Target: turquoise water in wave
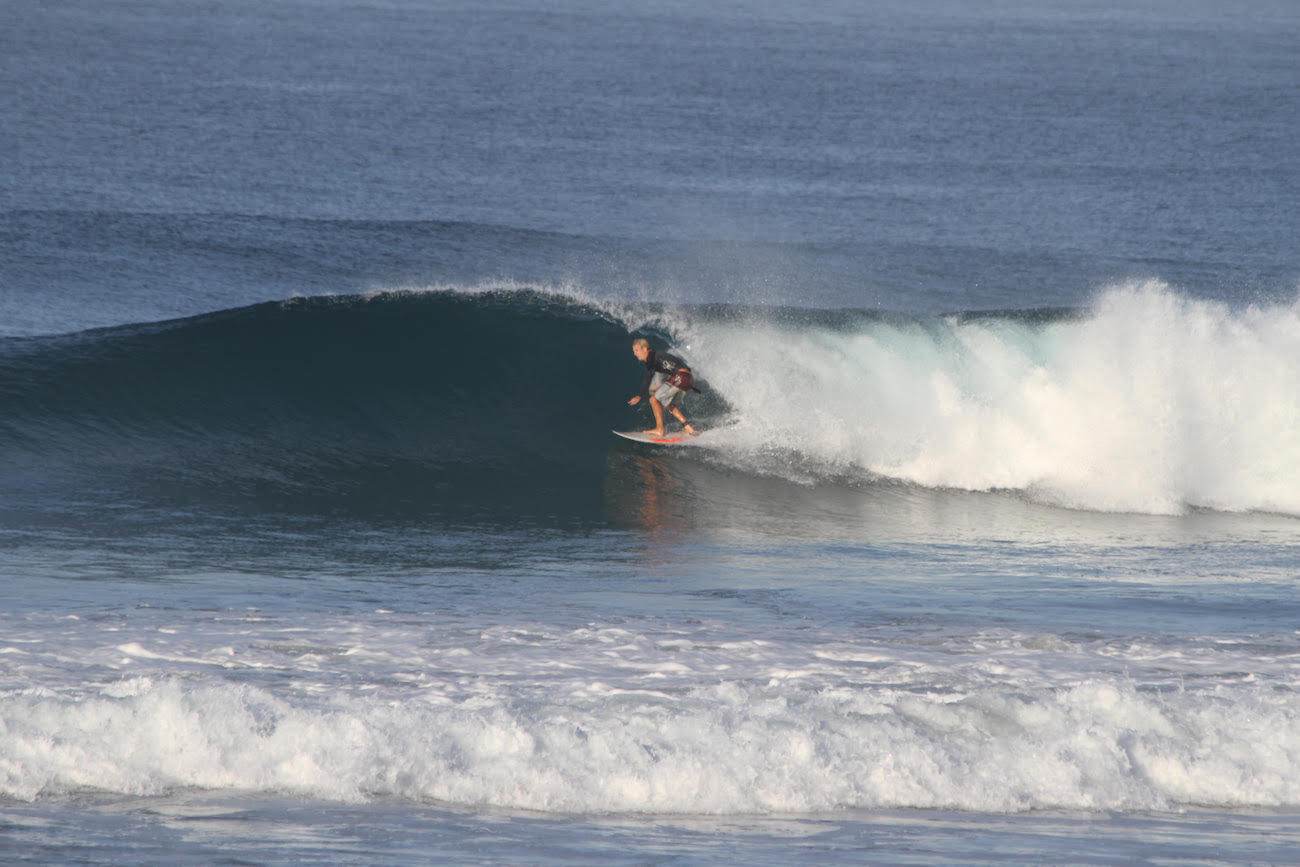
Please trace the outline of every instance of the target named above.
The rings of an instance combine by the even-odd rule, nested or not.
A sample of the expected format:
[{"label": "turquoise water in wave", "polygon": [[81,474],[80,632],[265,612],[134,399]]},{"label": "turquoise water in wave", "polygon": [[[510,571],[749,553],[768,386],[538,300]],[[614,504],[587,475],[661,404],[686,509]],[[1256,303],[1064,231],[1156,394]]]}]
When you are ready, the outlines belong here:
[{"label": "turquoise water in wave", "polygon": [[[1299,11],[1291,4],[908,3],[720,4],[345,2],[19,3],[0,20],[0,503],[0,860],[11,863],[949,864],[1292,863],[1300,859],[1300,473],[1297,109]],[[649,420],[626,405],[641,376],[628,344],[635,334],[685,355],[704,387],[686,407],[706,434],[685,449],[650,449],[609,436]]]}]

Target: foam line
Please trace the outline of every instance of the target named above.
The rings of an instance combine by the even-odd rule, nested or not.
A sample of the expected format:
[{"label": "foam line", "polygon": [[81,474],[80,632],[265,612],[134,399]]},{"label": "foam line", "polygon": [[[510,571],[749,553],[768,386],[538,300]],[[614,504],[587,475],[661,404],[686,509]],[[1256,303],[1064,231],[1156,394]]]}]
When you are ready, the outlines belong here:
[{"label": "foam line", "polygon": [[849,686],[796,693],[773,686],[730,682],[696,685],[672,701],[651,694],[565,693],[548,700],[487,692],[470,701],[447,703],[434,694],[398,702],[352,695],[317,706],[230,682],[166,677],[94,697],[12,695],[0,701],[0,794],[25,800],[85,789],[144,795],[187,787],[282,792],[329,800],[357,801],[385,797],[549,811],[735,813],[806,812],[844,808],[916,807],[999,812],[1038,809],[1143,810],[1194,804],[1229,807],[1300,806],[1300,756],[1293,748],[1300,703],[1294,694],[1228,687],[1209,694],[1157,694],[1100,678],[1052,690],[977,690],[959,695]]}]

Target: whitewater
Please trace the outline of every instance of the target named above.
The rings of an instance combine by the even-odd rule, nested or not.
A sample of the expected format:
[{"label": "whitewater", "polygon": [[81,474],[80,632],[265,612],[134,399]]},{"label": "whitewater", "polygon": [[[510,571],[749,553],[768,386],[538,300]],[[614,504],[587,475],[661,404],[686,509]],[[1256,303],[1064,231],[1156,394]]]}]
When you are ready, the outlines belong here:
[{"label": "whitewater", "polygon": [[[1300,346],[1296,305],[1233,309],[1144,283],[1105,290],[1091,309],[920,317],[863,312],[603,303],[523,288],[381,292],[347,298],[299,299],[191,319],[12,344],[4,369],[26,369],[29,388],[9,389],[8,448],[50,466],[49,491],[74,488],[62,518],[10,522],[10,558],[28,575],[35,601],[4,613],[3,795],[29,803],[91,791],[154,798],[182,789],[277,793],[348,803],[407,801],[556,813],[746,815],[909,808],[995,813],[1052,810],[1151,811],[1297,807],[1300,651],[1288,619],[1297,607],[1283,561],[1250,541],[1292,534],[1296,409],[1284,401]],[[606,440],[602,420],[637,375],[590,379],[603,400],[554,401],[473,451],[432,435],[431,415],[482,418],[512,402],[531,351],[516,335],[540,329],[571,334],[570,350],[626,354],[634,333],[654,334],[702,370],[706,396],[692,405],[710,435],[671,453]],[[473,388],[396,408],[413,386],[394,372],[405,341],[397,323],[445,337],[410,345],[418,370],[483,356]],[[48,578],[94,581],[123,556],[150,563],[162,520],[169,558],[85,606]],[[214,359],[264,333],[271,358],[243,355],[258,383],[195,356],[195,333],[215,344]],[[313,352],[334,357],[328,397],[270,372],[291,362],[313,364]],[[300,511],[305,482],[344,517],[235,518],[251,508]],[[533,466],[584,405],[590,447],[552,450],[553,471]],[[339,451],[339,405],[384,422]],[[109,498],[138,504],[99,529],[70,518]],[[585,527],[573,541],[537,530],[536,486],[552,488],[544,520]],[[596,588],[620,574],[660,577],[626,597]],[[1215,619],[1160,613],[1190,594],[1208,603]],[[291,582],[306,579],[331,613],[298,607]],[[914,547],[935,535],[942,515],[945,555],[917,562]],[[479,488],[493,490],[466,529],[456,511]],[[1161,539],[1181,565],[1169,569],[1137,539]],[[1018,541],[1017,563],[985,537],[991,528]],[[110,419],[88,364],[117,389]],[[52,527],[62,550],[58,567],[40,555]],[[1202,527],[1159,525],[1193,509]],[[1054,597],[1082,592],[1092,616]],[[523,515],[490,531],[478,515]],[[281,445],[248,451],[271,426]],[[316,541],[326,527],[363,542]],[[92,494],[76,482],[90,473],[108,489]],[[354,350],[340,358],[334,335],[346,332]],[[236,571],[210,573],[217,550]],[[148,587],[161,597],[118,608]],[[1071,568],[1060,562],[1081,556],[1105,565]],[[1250,567],[1249,592],[1229,568]],[[32,497],[26,472],[9,486]],[[811,569],[796,586],[775,576]]]},{"label": "whitewater", "polygon": [[[1300,335],[1294,301],[1232,307],[1149,281],[1104,288],[1087,308],[926,315],[605,300],[578,289],[473,286],[288,299],[180,319],[0,341],[5,561],[12,597],[0,617],[0,795],[20,828],[27,808],[162,809],[167,827],[234,810],[274,822],[287,797],[398,824],[433,821],[463,855],[477,844],[457,830],[463,811],[492,811],[504,859],[525,851],[531,821],[621,823],[635,815],[673,824],[783,816],[782,822],[904,829],[891,811],[928,811],[953,834],[973,817],[1209,814],[1236,829],[1235,811],[1275,811],[1284,838],[1300,802],[1300,600],[1294,588],[1296,405],[1288,400]],[[629,350],[635,334],[687,355],[705,392],[687,406],[706,434],[685,448],[661,450],[612,438],[640,374]],[[561,366],[589,370],[582,388],[533,403],[534,333],[551,334]],[[138,840],[103,854],[108,862],[149,856]],[[763,833],[747,843],[779,860],[791,854]],[[425,371],[454,369],[459,379],[428,392]]]},{"label": "whitewater", "polygon": [[1299,514],[1300,407],[1293,398],[1300,352],[1300,306],[1293,302],[1232,309],[1225,304],[1184,298],[1163,283],[1143,283],[1104,290],[1090,309],[1075,314],[947,316],[926,320],[867,320],[838,329],[754,320],[723,326],[683,323],[679,337],[735,408],[736,427],[727,431],[725,446],[761,463],[764,452],[787,450],[816,463],[825,472],[864,472],[932,487],[1022,491],[1047,503],[1105,511],[1180,514],[1191,508]]},{"label": "whitewater", "polygon": [[[968,3],[951,0],[663,2],[355,0],[9,0],[0,13],[0,608],[0,862],[7,864],[653,865],[1300,864],[1300,318],[1299,7],[1270,0]],[[701,390],[684,407],[703,435],[684,447],[656,448],[612,435],[649,425],[633,338],[685,357]]]},{"label": "whitewater", "polygon": [[569,627],[526,620],[466,627],[458,618],[401,616],[277,618],[245,613],[209,620],[144,611],[107,626],[86,623],[84,616],[6,618],[4,653],[43,688],[11,691],[5,699],[4,793],[26,800],[89,789],[143,797],[187,788],[277,793],[348,802],[401,799],[559,813],[762,814],[907,807],[989,812],[1062,809],[1116,811],[1295,806],[1300,800],[1293,735],[1298,712],[1295,649],[1276,655],[1250,641],[1132,642],[996,630],[908,637],[895,628],[823,629],[815,641],[785,629],[758,636],[713,619],[697,624],[647,619]]}]

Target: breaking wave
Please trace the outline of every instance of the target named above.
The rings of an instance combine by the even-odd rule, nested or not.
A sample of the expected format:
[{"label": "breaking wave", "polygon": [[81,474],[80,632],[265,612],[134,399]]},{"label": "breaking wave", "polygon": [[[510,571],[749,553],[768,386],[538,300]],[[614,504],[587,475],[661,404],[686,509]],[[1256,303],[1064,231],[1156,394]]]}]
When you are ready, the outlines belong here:
[{"label": "breaking wave", "polygon": [[374,510],[397,504],[484,514],[544,502],[549,514],[598,514],[608,464],[638,447],[612,443],[608,431],[643,424],[625,404],[641,374],[627,347],[629,335],[646,333],[687,356],[706,386],[689,411],[711,433],[691,449],[658,454],[665,460],[706,461],[739,473],[869,486],[883,480],[936,488],[1019,491],[1036,500],[1085,509],[1175,514],[1191,508],[1300,514],[1300,304],[1236,308],[1180,296],[1160,283],[1113,287],[1086,310],[1039,310],[926,317],[720,305],[692,307],[616,305],[527,290],[395,292],[267,303],[180,320],[0,342],[0,481],[11,503],[59,487],[146,499],[169,495],[270,505],[329,503]]}]

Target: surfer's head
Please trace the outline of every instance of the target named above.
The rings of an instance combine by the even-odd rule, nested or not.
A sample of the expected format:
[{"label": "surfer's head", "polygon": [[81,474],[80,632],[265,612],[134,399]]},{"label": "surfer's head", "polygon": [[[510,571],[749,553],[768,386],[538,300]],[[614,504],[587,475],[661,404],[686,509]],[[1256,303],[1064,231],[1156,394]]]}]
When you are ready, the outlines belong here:
[{"label": "surfer's head", "polygon": [[632,350],[637,359],[641,361],[645,361],[650,351],[650,346],[648,340],[644,338],[638,338],[633,341]]}]

